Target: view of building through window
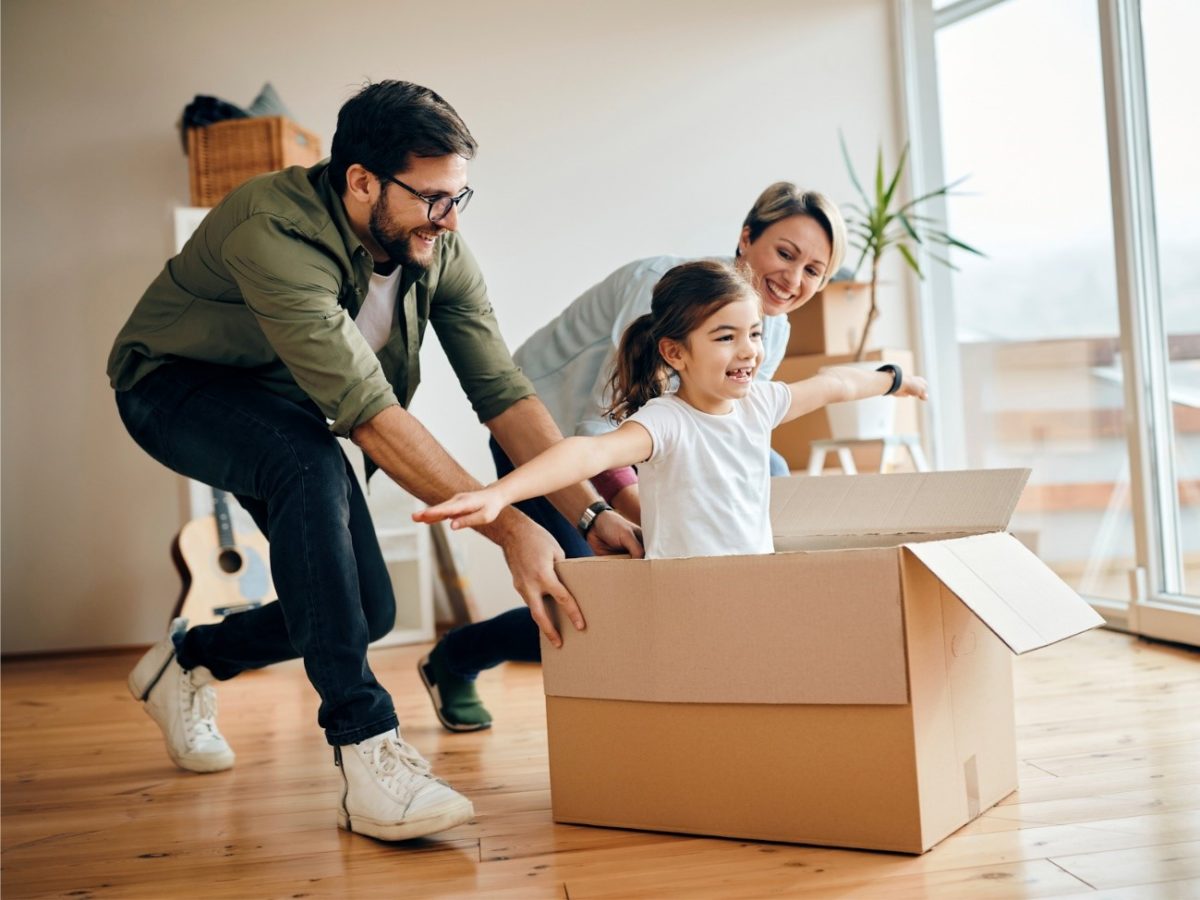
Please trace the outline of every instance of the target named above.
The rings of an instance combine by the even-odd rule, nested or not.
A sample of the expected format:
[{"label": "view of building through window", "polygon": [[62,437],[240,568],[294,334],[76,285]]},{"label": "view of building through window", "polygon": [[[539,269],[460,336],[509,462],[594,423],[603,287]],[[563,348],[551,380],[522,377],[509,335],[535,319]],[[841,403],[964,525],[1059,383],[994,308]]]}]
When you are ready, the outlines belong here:
[{"label": "view of building through window", "polygon": [[984,251],[988,259],[955,256],[954,297],[963,373],[969,465],[982,467],[1027,466],[1034,471],[1012,525],[1067,582],[1087,596],[1129,600],[1129,571],[1135,564],[1120,380],[1103,376],[1117,361],[1118,320],[1098,25],[1095,0],[1011,0],[936,32],[945,171],[948,179],[970,176],[948,208],[951,232]]}]

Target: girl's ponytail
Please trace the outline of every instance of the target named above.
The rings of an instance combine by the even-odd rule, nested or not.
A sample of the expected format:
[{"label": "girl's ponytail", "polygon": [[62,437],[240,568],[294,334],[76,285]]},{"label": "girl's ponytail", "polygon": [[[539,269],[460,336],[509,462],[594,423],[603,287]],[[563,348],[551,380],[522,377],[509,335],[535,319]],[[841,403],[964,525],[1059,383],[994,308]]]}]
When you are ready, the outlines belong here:
[{"label": "girl's ponytail", "polygon": [[671,370],[659,352],[659,342],[666,339],[687,345],[691,335],[707,318],[726,305],[737,300],[749,300],[761,307],[761,300],[747,279],[727,264],[716,260],[700,260],[679,265],[668,271],[653,288],[651,312],[633,321],[626,329],[619,344],[614,373],[610,382],[612,402],[605,413],[616,422],[621,422],[653,399],[665,393],[670,382]]},{"label": "girl's ponytail", "polygon": [[620,422],[666,390],[669,376],[668,370],[659,353],[654,332],[654,315],[649,313],[634,320],[623,333],[616,356],[614,373],[610,382],[612,402],[606,412],[614,421]]}]

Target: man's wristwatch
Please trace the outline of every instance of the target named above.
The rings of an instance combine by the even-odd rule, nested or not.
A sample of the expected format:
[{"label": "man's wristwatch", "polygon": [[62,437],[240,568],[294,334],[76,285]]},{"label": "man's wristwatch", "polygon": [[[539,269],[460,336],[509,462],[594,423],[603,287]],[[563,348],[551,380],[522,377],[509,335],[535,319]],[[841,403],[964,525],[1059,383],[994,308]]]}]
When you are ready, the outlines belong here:
[{"label": "man's wristwatch", "polygon": [[893,379],[891,386],[884,396],[891,395],[895,393],[901,386],[903,379],[902,369],[898,365],[892,364],[885,364],[878,367],[875,371],[882,372],[890,372]]},{"label": "man's wristwatch", "polygon": [[610,511],[614,508],[603,500],[598,500],[587,507],[583,512],[577,524],[577,528],[582,537],[586,539],[589,532],[594,524],[597,517],[604,511]]}]

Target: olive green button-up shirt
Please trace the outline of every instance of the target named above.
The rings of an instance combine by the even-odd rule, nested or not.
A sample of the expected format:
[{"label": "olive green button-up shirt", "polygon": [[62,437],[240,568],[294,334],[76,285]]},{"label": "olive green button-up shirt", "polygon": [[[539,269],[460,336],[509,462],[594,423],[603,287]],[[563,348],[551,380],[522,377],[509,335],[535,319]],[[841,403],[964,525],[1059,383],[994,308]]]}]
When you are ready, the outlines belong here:
[{"label": "olive green button-up shirt", "polygon": [[434,259],[426,271],[405,268],[400,282],[395,319],[386,345],[374,354],[353,320],[365,299],[374,262],[349,225],[342,202],[329,183],[326,162],[307,169],[297,167],[255,178],[235,190],[208,214],[181,252],[170,260],[139,301],[114,342],[106,371],[115,390],[126,390],[159,366],[183,358],[242,368],[265,387],[294,399],[312,398],[340,436],[397,402],[407,407],[420,381],[419,351],[427,323],[431,323],[480,422],[493,418],[535,390],[513,362],[500,334],[479,267],[460,235],[448,231],[438,238]]}]

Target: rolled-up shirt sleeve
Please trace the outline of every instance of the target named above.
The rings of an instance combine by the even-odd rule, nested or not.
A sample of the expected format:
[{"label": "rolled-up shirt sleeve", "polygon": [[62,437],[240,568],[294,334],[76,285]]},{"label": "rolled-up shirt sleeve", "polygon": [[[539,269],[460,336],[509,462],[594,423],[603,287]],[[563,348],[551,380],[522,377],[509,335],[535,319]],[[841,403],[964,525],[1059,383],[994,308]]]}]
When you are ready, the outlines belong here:
[{"label": "rolled-up shirt sleeve", "polygon": [[463,241],[456,234],[443,236],[442,270],[430,308],[429,319],[463,389],[480,421],[485,422],[501,414],[519,400],[536,394],[532,384],[515,364],[503,339],[477,263]]},{"label": "rolled-up shirt sleeve", "polygon": [[343,436],[387,407],[399,403],[378,361],[345,308],[337,302],[341,282],[336,261],[294,233],[287,219],[261,213],[246,220],[229,234],[222,246],[222,258],[234,278],[248,308],[256,318],[266,338],[299,385],[331,422],[331,430]]}]

